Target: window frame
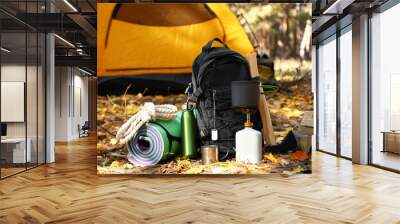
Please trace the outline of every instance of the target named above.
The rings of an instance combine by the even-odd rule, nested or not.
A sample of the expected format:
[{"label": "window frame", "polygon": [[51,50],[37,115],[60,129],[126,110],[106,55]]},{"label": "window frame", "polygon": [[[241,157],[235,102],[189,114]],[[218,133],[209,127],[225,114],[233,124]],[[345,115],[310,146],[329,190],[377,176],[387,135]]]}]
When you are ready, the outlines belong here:
[{"label": "window frame", "polygon": [[[348,160],[352,161],[352,158],[342,155],[341,144],[341,129],[340,106],[341,102],[340,91],[341,71],[340,62],[341,59],[340,54],[340,41],[341,36],[348,32],[352,32],[352,27],[351,16],[346,16],[335,24],[328,28],[326,34],[323,34],[323,38],[319,39],[315,46],[316,54],[316,72],[315,70],[316,78],[316,109],[315,107],[316,113],[316,151],[322,152],[331,155]],[[319,114],[320,110],[318,97],[320,93],[319,92],[319,83],[320,79],[319,68],[319,62],[320,58],[318,49],[319,49],[321,44],[331,41],[336,41],[336,99],[336,152],[332,153],[320,148],[319,139],[319,126],[318,124],[320,119]],[[335,32],[332,31],[335,30]]]}]

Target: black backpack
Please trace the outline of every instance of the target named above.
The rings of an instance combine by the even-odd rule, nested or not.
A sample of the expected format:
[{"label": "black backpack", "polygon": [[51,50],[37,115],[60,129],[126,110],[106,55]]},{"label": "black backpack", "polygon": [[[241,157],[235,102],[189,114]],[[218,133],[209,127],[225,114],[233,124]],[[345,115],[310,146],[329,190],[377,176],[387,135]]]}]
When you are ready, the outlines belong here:
[{"label": "black backpack", "polygon": [[[245,115],[231,107],[231,81],[251,80],[249,66],[247,60],[240,54],[230,49],[224,42],[216,38],[207,43],[202,49],[201,53],[195,60],[192,66],[192,94],[189,99],[196,104],[196,116],[201,143],[204,145],[214,144],[219,146],[220,160],[225,160],[228,156],[234,153],[233,149],[235,145],[235,133],[244,128]],[[262,125],[260,114],[258,112],[252,116],[253,128],[261,131]],[[212,129],[218,130],[218,141],[211,141],[211,133]],[[214,41],[220,42],[225,47],[211,47]],[[214,98],[215,100],[215,120],[214,117]]]}]

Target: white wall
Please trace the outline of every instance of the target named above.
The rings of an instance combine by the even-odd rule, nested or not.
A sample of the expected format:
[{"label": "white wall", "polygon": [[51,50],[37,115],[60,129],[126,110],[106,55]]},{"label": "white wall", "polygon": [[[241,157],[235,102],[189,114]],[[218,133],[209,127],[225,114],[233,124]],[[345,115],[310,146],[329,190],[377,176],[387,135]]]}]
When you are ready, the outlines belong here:
[{"label": "white wall", "polygon": [[[25,82],[25,75],[26,73],[25,68],[26,70],[25,65],[13,64],[5,64],[1,66],[1,81],[12,81]],[[10,122],[12,123],[7,123],[7,136],[10,137],[25,137],[25,123],[23,122]],[[1,108],[1,110],[5,110],[8,108]],[[31,69],[28,66],[28,70]]]},{"label": "white wall", "polygon": [[77,127],[79,125],[77,124],[82,125],[87,121],[88,121],[88,78],[83,76],[82,77],[82,73],[78,71],[78,75],[76,70],[74,70],[74,78],[73,87],[74,85],[73,92],[74,96],[72,96],[72,97],[74,101],[73,103],[74,107],[72,111],[73,118],[72,121],[72,135],[76,137],[79,135]]},{"label": "white wall", "polygon": [[69,141],[79,138],[78,125],[83,125],[85,121],[88,121],[88,78],[81,72],[75,68],[69,67],[56,67],[56,71],[55,114],[55,122],[56,126],[55,141]]},{"label": "white wall", "polygon": [[70,77],[68,75],[68,67],[56,67],[55,70],[55,141],[68,141],[68,120],[69,114],[68,110],[69,108],[68,99],[69,101],[68,90],[70,81]]}]

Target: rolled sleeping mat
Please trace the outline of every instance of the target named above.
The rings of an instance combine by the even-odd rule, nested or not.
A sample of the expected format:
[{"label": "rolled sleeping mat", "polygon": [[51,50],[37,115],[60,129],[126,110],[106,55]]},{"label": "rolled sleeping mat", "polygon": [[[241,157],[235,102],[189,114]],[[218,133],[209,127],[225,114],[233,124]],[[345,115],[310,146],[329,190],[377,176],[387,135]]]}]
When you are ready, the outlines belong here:
[{"label": "rolled sleeping mat", "polygon": [[167,121],[161,120],[150,122],[141,128],[133,139],[128,142],[128,159],[133,165],[140,166],[154,166],[160,162],[174,157],[180,154],[181,148],[181,111],[179,111],[175,119]]}]

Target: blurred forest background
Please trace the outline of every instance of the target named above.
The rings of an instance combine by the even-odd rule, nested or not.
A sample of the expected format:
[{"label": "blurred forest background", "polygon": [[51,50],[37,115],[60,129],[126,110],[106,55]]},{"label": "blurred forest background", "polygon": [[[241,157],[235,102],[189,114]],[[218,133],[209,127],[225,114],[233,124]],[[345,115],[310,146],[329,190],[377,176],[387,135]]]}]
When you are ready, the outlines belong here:
[{"label": "blurred forest background", "polygon": [[259,53],[265,53],[275,62],[275,78],[279,80],[287,78],[290,80],[300,78],[304,75],[310,75],[311,69],[311,4],[287,4],[235,3],[230,5],[231,9],[238,17],[242,25],[252,42],[257,48]]},{"label": "blurred forest background", "polygon": [[274,63],[274,77],[266,77],[261,74],[261,77],[271,83],[273,83],[279,87],[278,91],[267,95],[270,106],[275,133],[279,140],[286,135],[288,131],[298,126],[305,111],[313,111],[313,95],[311,89],[311,38],[312,33],[311,18],[311,4],[288,4],[234,3],[229,6],[237,16],[259,54],[266,54]]},{"label": "blurred forest background", "polygon": [[[229,4],[232,10],[238,17],[253,43],[259,43],[261,52],[265,52],[274,59],[303,58],[306,60],[311,60],[311,51],[310,47],[311,43],[311,15],[311,4],[285,4],[239,3]],[[305,43],[301,47],[301,43],[304,38],[306,38],[307,43]],[[301,53],[301,48],[306,52]],[[306,26],[309,26],[308,31]]]}]

